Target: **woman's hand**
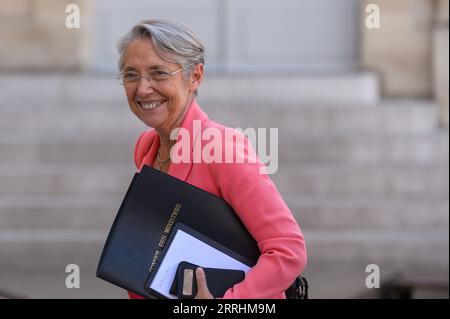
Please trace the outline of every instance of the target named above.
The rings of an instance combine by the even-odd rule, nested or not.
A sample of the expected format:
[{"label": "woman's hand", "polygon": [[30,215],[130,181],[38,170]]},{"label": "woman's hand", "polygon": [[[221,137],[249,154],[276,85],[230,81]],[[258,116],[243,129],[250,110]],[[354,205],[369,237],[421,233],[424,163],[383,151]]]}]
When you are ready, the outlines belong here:
[{"label": "woman's hand", "polygon": [[199,266],[196,270],[197,290],[197,294],[194,299],[214,299],[207,286],[206,276],[205,275],[204,270],[200,267]]}]

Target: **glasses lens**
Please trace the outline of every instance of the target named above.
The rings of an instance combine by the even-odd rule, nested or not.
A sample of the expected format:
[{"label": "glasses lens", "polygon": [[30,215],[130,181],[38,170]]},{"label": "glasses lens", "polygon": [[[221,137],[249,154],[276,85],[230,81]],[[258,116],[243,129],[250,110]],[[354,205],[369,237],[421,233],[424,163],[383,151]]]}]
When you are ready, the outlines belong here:
[{"label": "glasses lens", "polygon": [[124,83],[131,83],[139,80],[139,74],[135,72],[124,72],[122,75],[122,79]]},{"label": "glasses lens", "polygon": [[170,76],[170,74],[164,71],[160,70],[155,70],[151,72],[150,71],[149,76],[156,81],[160,81],[168,79]]},{"label": "glasses lens", "polygon": [[[181,69],[171,73],[169,73],[165,71],[161,70],[154,70],[148,73],[147,75],[147,79],[150,80],[151,79],[155,81],[162,81],[166,80],[174,74],[181,70],[183,69]],[[124,85],[128,85],[137,83],[139,81],[140,77],[139,73],[131,71],[126,71],[128,72],[123,72],[119,77]]]}]

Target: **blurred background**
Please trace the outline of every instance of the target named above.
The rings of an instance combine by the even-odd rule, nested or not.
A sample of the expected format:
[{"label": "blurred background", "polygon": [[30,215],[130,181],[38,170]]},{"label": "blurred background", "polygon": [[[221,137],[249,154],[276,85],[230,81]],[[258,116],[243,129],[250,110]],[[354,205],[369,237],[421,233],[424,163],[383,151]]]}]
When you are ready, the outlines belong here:
[{"label": "blurred background", "polygon": [[[304,275],[310,282],[310,298],[448,298],[449,252],[449,157],[449,2],[445,0],[283,0],[174,0],[158,1],[118,0],[2,0],[0,6],[0,298],[127,298],[124,290],[96,278],[95,271],[107,234],[134,172],[133,151],[135,140],[145,128],[129,110],[123,89],[115,78],[118,55],[115,48],[116,41],[141,19],[160,18],[176,20],[192,28],[204,42],[207,49],[206,76],[199,92],[198,102],[214,120],[232,127],[279,128],[279,170],[272,177],[303,230],[306,239],[309,259]],[[66,289],[67,264],[80,265],[80,289]],[[380,289],[366,288],[366,266],[370,264],[378,265],[380,272]],[[68,4],[77,4],[80,10],[80,28],[66,28],[68,14],[65,10]],[[379,7],[379,28],[369,28],[374,19],[371,3]]]}]

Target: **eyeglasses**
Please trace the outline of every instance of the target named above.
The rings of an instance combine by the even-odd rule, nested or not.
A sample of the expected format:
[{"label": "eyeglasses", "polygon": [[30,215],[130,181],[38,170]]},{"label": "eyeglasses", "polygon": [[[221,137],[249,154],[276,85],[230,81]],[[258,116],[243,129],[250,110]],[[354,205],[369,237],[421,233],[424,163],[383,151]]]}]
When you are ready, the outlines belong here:
[{"label": "eyeglasses", "polygon": [[[153,70],[146,72],[145,77],[148,81],[152,80],[158,82],[164,81],[168,79],[172,76],[184,69],[183,67],[172,72],[167,72],[163,70]],[[120,73],[117,77],[117,79],[120,80],[122,85],[127,86],[131,86],[136,84],[141,80],[141,76],[138,72],[134,71],[127,71]]]}]

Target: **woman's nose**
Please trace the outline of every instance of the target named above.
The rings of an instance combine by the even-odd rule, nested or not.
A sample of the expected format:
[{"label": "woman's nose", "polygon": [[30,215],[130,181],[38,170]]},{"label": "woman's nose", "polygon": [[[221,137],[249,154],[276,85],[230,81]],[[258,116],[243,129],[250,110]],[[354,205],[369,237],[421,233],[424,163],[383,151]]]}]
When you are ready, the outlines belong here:
[{"label": "woman's nose", "polygon": [[140,78],[138,83],[137,94],[141,96],[144,96],[154,91],[152,81],[149,81],[147,77],[146,78],[145,76]]}]

